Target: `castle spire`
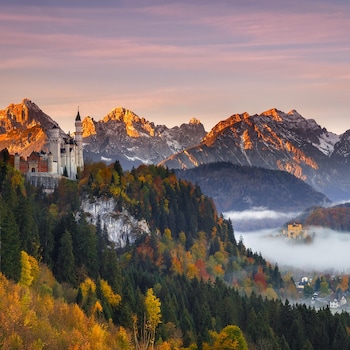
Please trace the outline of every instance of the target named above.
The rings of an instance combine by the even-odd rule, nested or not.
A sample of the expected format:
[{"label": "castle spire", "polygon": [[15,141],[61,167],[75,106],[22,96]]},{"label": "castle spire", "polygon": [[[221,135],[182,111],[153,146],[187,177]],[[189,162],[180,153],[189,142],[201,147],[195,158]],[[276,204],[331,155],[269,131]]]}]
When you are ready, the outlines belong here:
[{"label": "castle spire", "polygon": [[79,106],[78,108],[78,112],[75,121],[75,141],[77,145],[76,162],[77,166],[81,171],[84,167],[83,152],[83,146],[82,127],[82,123],[79,110]]},{"label": "castle spire", "polygon": [[81,121],[80,112],[79,111],[79,107],[78,105],[78,110],[77,115],[75,121]]}]

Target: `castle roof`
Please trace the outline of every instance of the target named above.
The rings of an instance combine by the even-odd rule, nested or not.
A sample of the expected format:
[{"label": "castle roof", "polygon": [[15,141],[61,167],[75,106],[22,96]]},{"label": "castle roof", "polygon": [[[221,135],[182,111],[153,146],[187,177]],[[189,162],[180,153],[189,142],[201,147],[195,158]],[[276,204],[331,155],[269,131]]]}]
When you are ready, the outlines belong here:
[{"label": "castle roof", "polygon": [[81,121],[81,119],[80,115],[79,110],[78,111],[75,121]]}]

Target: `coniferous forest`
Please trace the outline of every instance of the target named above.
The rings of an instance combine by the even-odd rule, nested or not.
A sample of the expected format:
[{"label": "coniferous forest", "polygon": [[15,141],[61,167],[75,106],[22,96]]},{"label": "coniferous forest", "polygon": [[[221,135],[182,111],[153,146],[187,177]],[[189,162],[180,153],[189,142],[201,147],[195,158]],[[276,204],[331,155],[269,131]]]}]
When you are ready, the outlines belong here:
[{"label": "coniferous forest", "polygon": [[[259,254],[246,247],[241,237],[235,237],[232,223],[217,212],[212,200],[204,195],[198,186],[177,178],[173,172],[163,167],[141,166],[130,171],[123,171],[118,161],[110,166],[103,163],[88,163],[75,182],[62,178],[53,193],[45,193],[44,189],[30,186],[22,175],[14,170],[9,163],[9,155],[4,149],[0,156],[0,271],[0,349],[277,349],[350,349],[350,318],[347,312],[332,314],[328,307],[316,310],[301,303],[291,303],[298,297],[292,275],[281,275],[278,265],[272,265]],[[114,245],[102,224],[92,225],[80,208],[82,198],[113,198],[115,202],[115,213],[126,210],[139,220],[146,219],[151,233],[140,235],[134,243],[121,248]]]}]

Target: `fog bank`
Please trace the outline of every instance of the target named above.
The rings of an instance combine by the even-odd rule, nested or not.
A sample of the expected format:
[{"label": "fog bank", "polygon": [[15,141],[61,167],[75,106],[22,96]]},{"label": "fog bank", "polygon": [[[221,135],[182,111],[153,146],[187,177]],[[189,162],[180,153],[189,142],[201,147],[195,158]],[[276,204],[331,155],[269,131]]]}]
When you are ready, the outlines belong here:
[{"label": "fog bank", "polygon": [[254,231],[259,229],[274,228],[280,227],[288,221],[296,217],[300,213],[294,212],[279,212],[268,209],[261,207],[257,207],[242,211],[232,211],[223,213],[225,218],[230,218],[232,222],[235,231]]},{"label": "fog bank", "polygon": [[277,263],[281,268],[282,266],[297,268],[309,271],[326,271],[333,270],[340,273],[350,271],[350,233],[341,233],[326,229],[321,229],[313,228],[308,230],[309,233],[315,233],[315,236],[311,244],[300,243],[280,237],[275,236],[280,232],[277,230],[265,230],[250,232],[235,232],[236,239],[242,236],[244,244],[255,252],[260,252],[264,258],[272,263]]},{"label": "fog bank", "polygon": [[298,213],[286,213],[278,212],[261,208],[252,208],[254,209],[238,212],[232,212],[224,213],[224,216],[231,219],[237,240],[242,237],[246,247],[251,249],[255,252],[260,252],[265,259],[272,263],[276,263],[281,267],[289,267],[312,271],[321,271],[350,272],[350,233],[340,233],[329,229],[309,228],[307,230],[310,235],[316,234],[311,244],[308,244],[295,242],[278,236],[282,230],[282,225],[288,221],[298,216]]}]

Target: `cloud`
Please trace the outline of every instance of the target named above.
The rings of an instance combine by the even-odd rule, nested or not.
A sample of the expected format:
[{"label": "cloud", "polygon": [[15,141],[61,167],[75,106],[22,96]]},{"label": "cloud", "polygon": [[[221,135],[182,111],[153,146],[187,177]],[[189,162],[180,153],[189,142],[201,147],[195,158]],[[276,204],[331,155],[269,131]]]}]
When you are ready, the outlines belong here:
[{"label": "cloud", "polygon": [[297,214],[298,213],[293,213],[279,212],[271,210],[261,207],[256,207],[258,208],[254,208],[242,211],[234,211],[226,212],[223,214],[225,217],[229,217],[232,221],[241,221],[252,220],[273,219],[281,219],[286,221],[291,218],[296,216]]},{"label": "cloud", "polygon": [[298,216],[298,213],[294,212],[279,212],[271,210],[261,207],[254,208],[242,211],[232,211],[223,213],[224,217],[231,219],[235,231],[251,231],[259,229],[275,228],[279,228],[288,221]]}]

